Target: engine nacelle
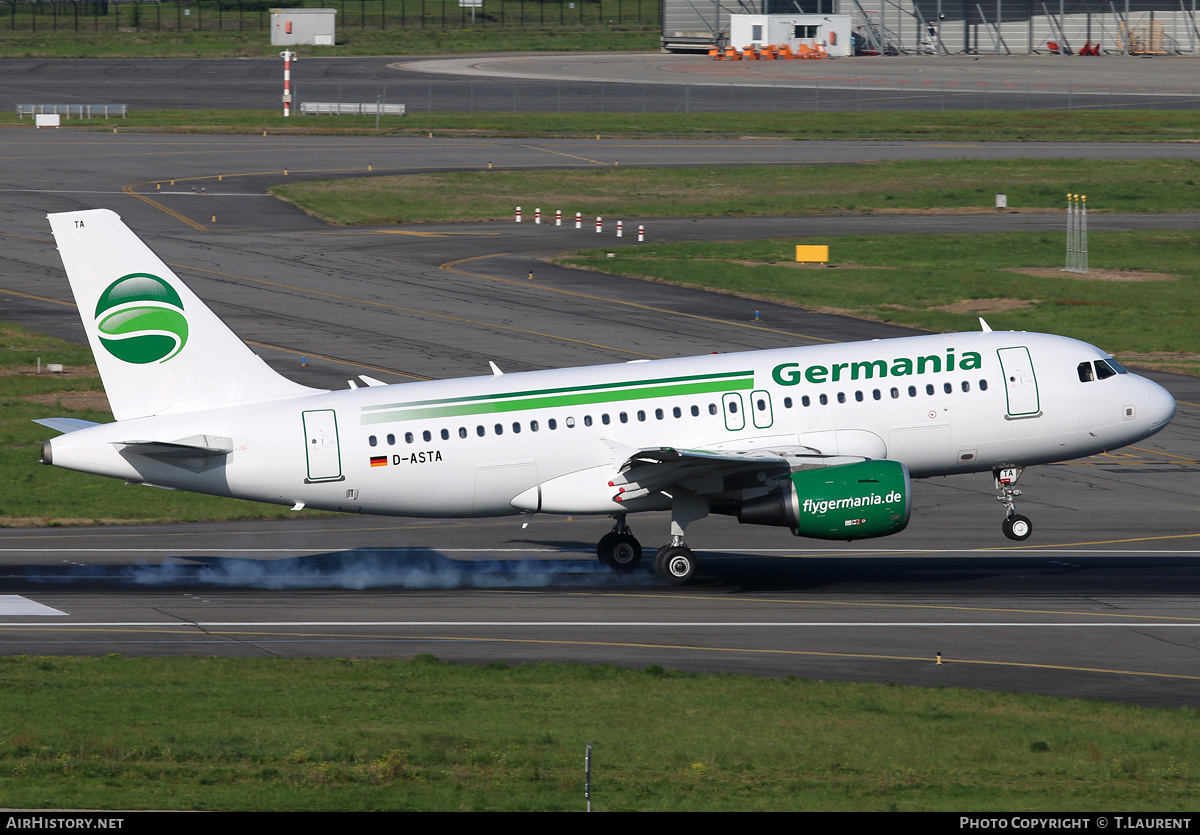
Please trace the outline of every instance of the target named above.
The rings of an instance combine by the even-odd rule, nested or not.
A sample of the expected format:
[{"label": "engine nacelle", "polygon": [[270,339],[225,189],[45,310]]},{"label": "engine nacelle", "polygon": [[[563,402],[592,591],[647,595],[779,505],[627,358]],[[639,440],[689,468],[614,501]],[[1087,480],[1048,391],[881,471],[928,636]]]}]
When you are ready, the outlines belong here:
[{"label": "engine nacelle", "polygon": [[886,536],[903,530],[909,522],[911,484],[907,468],[900,462],[888,460],[873,460],[795,472],[785,481],[783,490],[742,502],[737,511],[739,522],[789,527],[795,535],[817,539],[848,540]]}]

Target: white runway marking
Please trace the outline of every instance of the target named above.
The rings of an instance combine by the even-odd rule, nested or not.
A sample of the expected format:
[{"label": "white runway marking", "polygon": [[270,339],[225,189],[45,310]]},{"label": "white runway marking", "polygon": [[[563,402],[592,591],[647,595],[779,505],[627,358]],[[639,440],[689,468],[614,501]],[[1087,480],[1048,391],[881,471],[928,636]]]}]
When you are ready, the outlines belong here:
[{"label": "white runway marking", "polygon": [[39,603],[18,595],[0,595],[0,615],[33,616],[65,616],[67,613]]}]

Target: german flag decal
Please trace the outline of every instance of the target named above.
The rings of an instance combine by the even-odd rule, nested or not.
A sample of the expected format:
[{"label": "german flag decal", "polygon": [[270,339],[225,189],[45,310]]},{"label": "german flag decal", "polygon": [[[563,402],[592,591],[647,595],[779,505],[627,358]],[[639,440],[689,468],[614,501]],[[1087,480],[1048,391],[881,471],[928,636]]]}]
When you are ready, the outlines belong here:
[{"label": "german flag decal", "polygon": [[375,467],[386,466],[388,462],[387,456],[374,456],[370,458],[370,466]]}]

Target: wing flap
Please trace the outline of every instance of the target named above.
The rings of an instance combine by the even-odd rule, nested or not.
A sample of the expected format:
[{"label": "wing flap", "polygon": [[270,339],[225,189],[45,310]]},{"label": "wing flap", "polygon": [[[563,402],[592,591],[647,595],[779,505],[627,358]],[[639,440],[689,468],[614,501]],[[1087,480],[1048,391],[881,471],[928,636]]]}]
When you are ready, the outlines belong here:
[{"label": "wing flap", "polygon": [[768,448],[705,450],[688,450],[665,447],[637,450],[620,465],[618,474],[608,485],[617,489],[613,501],[624,502],[658,492],[669,493],[672,488],[681,487],[697,495],[715,496],[725,492],[739,483],[745,487],[785,478],[796,471],[860,462],[868,459],[861,456],[823,454],[807,446],[780,444]]}]

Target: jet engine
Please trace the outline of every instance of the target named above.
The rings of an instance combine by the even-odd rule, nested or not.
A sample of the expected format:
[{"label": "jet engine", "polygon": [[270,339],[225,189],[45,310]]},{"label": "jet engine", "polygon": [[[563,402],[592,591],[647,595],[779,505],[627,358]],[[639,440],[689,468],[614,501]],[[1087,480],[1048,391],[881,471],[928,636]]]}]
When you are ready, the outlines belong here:
[{"label": "jet engine", "polygon": [[796,536],[834,540],[851,540],[885,536],[899,532],[907,526],[910,516],[911,481],[906,466],[901,462],[883,459],[802,470],[790,474],[782,482],[781,489],[742,502],[737,509],[738,522],[789,527]]}]

